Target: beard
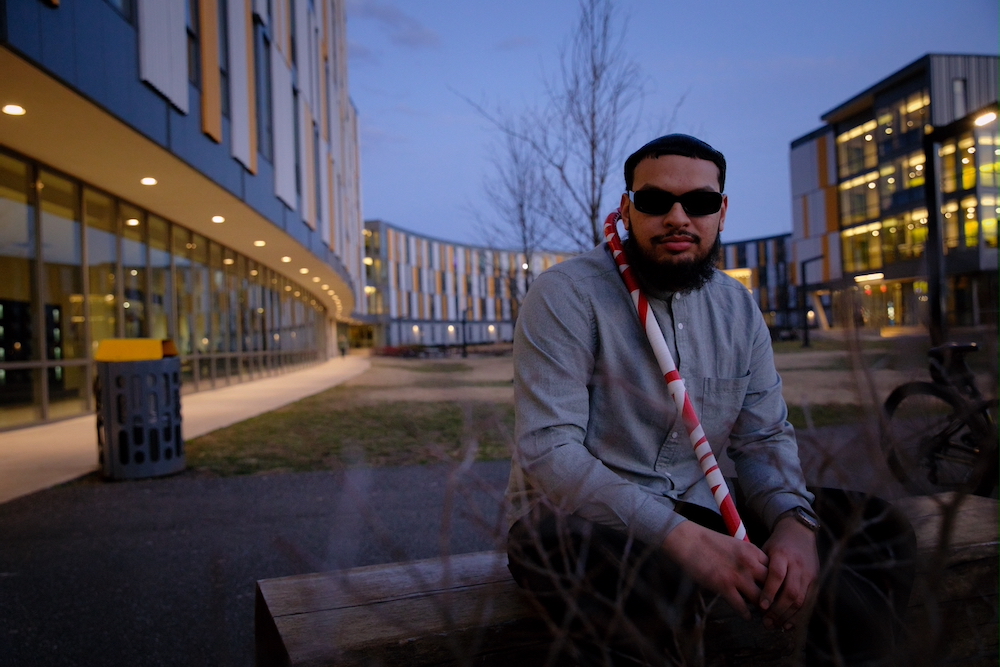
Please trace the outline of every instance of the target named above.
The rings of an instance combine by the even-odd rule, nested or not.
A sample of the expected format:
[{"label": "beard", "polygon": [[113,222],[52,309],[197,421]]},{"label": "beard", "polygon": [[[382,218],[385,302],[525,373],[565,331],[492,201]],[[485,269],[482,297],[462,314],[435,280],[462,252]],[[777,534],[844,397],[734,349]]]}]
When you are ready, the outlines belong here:
[{"label": "beard", "polygon": [[647,288],[657,291],[685,293],[702,288],[714,275],[718,261],[721,256],[721,236],[717,235],[715,242],[703,258],[675,263],[662,263],[651,257],[639,246],[633,235],[629,234],[622,244],[630,265],[635,269],[640,282]]}]

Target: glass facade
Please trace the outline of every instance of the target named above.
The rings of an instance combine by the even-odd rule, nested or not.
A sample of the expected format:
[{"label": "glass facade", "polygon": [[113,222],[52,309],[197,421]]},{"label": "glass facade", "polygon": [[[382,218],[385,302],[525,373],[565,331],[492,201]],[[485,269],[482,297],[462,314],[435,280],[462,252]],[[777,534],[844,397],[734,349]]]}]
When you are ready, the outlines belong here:
[{"label": "glass facade", "polygon": [[0,430],[92,411],[93,354],[102,339],[117,337],[172,338],[180,351],[185,391],[211,388],[275,373],[291,365],[319,360],[325,355],[326,311],[304,288],[274,271],[188,229],[27,160],[0,151],[0,273],[4,278],[0,283]]},{"label": "glass facade", "polygon": [[[922,258],[926,241],[928,217],[925,200],[926,160],[922,140],[929,127],[929,94],[924,90],[905,95],[877,110],[877,118],[848,128],[837,136],[841,238],[844,271],[850,273],[877,270],[891,264]],[[998,186],[998,162],[1000,158],[1000,144],[994,125],[945,140],[937,147],[938,183],[942,197],[941,215],[943,246],[946,254],[984,247],[997,248]]]}]

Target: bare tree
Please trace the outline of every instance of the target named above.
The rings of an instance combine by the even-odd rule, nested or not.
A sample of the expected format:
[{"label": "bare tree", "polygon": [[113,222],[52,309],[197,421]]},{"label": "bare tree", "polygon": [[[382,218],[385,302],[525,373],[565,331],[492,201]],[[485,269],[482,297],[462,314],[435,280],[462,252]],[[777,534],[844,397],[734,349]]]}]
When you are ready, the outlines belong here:
[{"label": "bare tree", "polygon": [[561,50],[558,74],[545,82],[545,100],[540,110],[530,110],[519,116],[492,111],[462,95],[475,110],[516,144],[530,148],[537,158],[539,192],[549,195],[537,201],[537,209],[549,222],[553,232],[563,237],[567,245],[585,250],[603,241],[602,226],[605,209],[604,195],[611,175],[623,162],[627,145],[637,128],[644,93],[638,66],[624,53],[624,23],[618,19],[612,0],[580,0],[580,15],[568,40]]},{"label": "bare tree", "polygon": [[547,103],[545,113],[533,126],[536,131],[531,141],[546,166],[548,184],[564,195],[553,200],[560,206],[548,211],[552,220],[566,236],[582,249],[599,244],[603,238],[602,224],[605,213],[604,194],[611,174],[622,162],[627,145],[637,126],[643,93],[638,66],[626,55],[624,48],[624,24],[618,19],[612,0],[581,0],[579,18],[566,46],[562,50],[558,77],[547,82]]},{"label": "bare tree", "polygon": [[547,243],[551,229],[545,215],[548,192],[544,184],[543,167],[539,154],[522,136],[522,131],[503,133],[501,144],[492,159],[494,173],[483,181],[488,212],[478,211],[476,216],[481,232],[491,247],[517,250],[522,254],[524,266],[510,267],[509,280],[512,300],[516,310],[533,277],[535,253]]}]

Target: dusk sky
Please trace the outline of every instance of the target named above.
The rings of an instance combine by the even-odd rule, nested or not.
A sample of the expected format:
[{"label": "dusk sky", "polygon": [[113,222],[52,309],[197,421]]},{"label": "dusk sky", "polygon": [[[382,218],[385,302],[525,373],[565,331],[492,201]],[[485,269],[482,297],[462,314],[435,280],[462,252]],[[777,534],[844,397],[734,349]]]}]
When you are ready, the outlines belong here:
[{"label": "dusk sky", "polygon": [[[820,115],[926,53],[997,54],[999,17],[997,0],[803,0],[674,2],[647,0],[618,0],[617,6],[626,23],[626,50],[642,71],[644,121],[630,145],[633,149],[667,130],[696,134],[728,156],[729,215],[723,241],[733,241],[790,232],[789,142],[820,126]],[[424,0],[349,0],[350,88],[360,117],[363,213],[413,231],[451,241],[480,244],[486,241],[472,221],[470,211],[484,208],[483,181],[491,172],[490,156],[499,134],[461,97],[513,112],[542,100],[544,76],[555,74],[560,50],[577,18],[578,0]],[[624,184],[617,169],[604,199],[607,212],[616,207]],[[673,127],[668,121],[683,96]]]}]

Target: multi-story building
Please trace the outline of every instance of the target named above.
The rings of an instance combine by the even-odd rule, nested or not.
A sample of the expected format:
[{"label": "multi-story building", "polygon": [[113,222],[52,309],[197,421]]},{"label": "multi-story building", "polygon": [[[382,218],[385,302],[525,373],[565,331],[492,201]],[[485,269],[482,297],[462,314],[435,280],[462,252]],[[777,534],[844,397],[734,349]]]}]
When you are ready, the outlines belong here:
[{"label": "multi-story building", "polygon": [[799,309],[795,299],[797,293],[789,281],[789,258],[791,254],[791,233],[767,237],[724,243],[719,268],[732,277],[740,281],[753,295],[769,327],[776,331],[792,329],[799,326]]},{"label": "multi-story building", "polygon": [[570,256],[566,253],[537,251],[527,258],[523,252],[453,243],[416,234],[379,220],[368,220],[365,224],[367,318],[364,325],[354,328],[355,344],[380,346],[421,345],[445,346],[478,343],[511,341],[518,307],[533,276]]},{"label": "multi-story building", "polygon": [[93,352],[100,340],[111,337],[173,338],[180,350],[186,391],[215,387],[276,372],[287,365],[323,359],[336,342],[336,329],[364,310],[362,222],[359,193],[357,121],[348,93],[344,0],[5,0],[0,3],[0,289],[0,429],[92,412]]},{"label": "multi-story building", "polygon": [[[353,328],[354,344],[381,346],[420,345],[443,346],[512,341],[517,309],[533,277],[569,257],[574,253],[535,251],[527,259],[523,252],[459,244],[419,235],[379,220],[365,222],[367,316],[364,324]],[[795,289],[787,284],[791,234],[726,243],[718,266],[747,287],[774,330],[798,327],[799,318]]]},{"label": "multi-story building", "polygon": [[[997,322],[998,210],[998,168],[1000,149],[997,126],[998,60],[996,56],[926,55],[822,115],[824,126],[792,142],[790,154],[793,222],[792,277],[797,286],[806,284],[817,311],[829,304],[835,323],[876,328],[927,324],[930,316],[928,279],[939,252],[944,254],[946,310],[951,325],[976,325]],[[938,237],[940,246],[928,247]]]}]

